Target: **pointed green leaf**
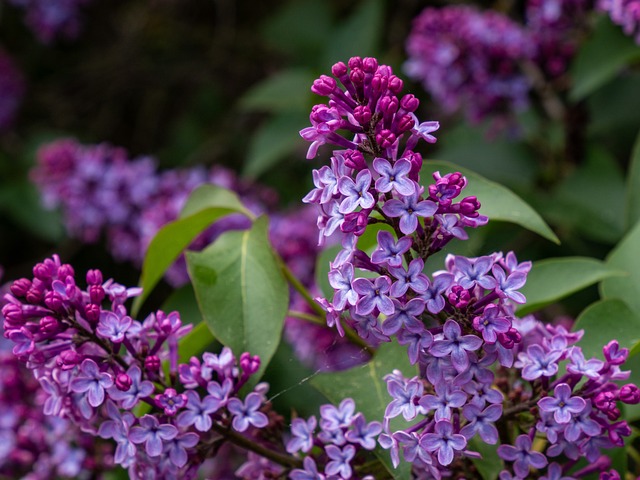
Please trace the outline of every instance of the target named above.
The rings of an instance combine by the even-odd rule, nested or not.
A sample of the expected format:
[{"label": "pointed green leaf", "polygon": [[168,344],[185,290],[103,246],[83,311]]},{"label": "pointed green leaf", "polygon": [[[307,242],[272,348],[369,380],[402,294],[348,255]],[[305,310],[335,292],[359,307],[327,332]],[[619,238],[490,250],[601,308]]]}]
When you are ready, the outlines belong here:
[{"label": "pointed green leaf", "polygon": [[[307,115],[312,95],[309,87],[317,77],[307,69],[288,69],[275,74],[254,86],[240,100],[240,106],[245,109],[258,110],[275,113],[279,112],[302,111]],[[295,131],[291,134],[296,135]]]},{"label": "pointed green leaf", "polygon": [[500,471],[504,469],[504,461],[498,456],[497,451],[498,446],[487,444],[476,436],[468,442],[468,449],[480,453],[483,457],[479,459],[473,457],[472,460],[483,480],[495,480],[498,478]]},{"label": "pointed green leaf", "polygon": [[640,49],[631,37],[624,34],[619,26],[614,25],[608,18],[602,17],[598,23],[595,30],[591,36],[580,49],[571,66],[570,70],[573,81],[573,87],[569,95],[571,100],[576,102],[581,100],[616,76],[625,66],[634,61],[640,59]]},{"label": "pointed green leaf", "polygon": [[605,279],[600,286],[600,293],[603,298],[620,298],[630,307],[636,312],[640,312],[640,222],[638,222],[634,228],[629,232],[608,256],[606,260],[607,265],[611,267],[628,273],[630,275],[623,277],[613,277]]},{"label": "pointed green leaf", "polygon": [[[406,348],[394,342],[382,344],[371,361],[364,365],[355,367],[346,371],[321,374],[312,379],[311,383],[332,402],[337,405],[343,399],[349,397],[355,401],[357,411],[362,412],[368,421],[376,420],[382,422],[385,410],[391,399],[387,391],[386,384],[383,377],[388,374],[394,369],[399,369],[406,377],[414,377],[417,373],[416,367],[409,365]],[[374,451],[395,479],[410,479],[410,465],[406,462],[401,462],[397,470],[393,468],[388,451],[379,448]]]},{"label": "pointed green leaf", "polygon": [[639,132],[634,145],[629,167],[627,178],[626,195],[626,223],[628,229],[640,220],[640,132]]},{"label": "pointed green leaf", "polygon": [[520,291],[526,296],[527,302],[518,308],[517,314],[522,315],[532,312],[581,290],[606,278],[617,276],[626,276],[625,272],[615,269],[598,260],[584,257],[549,258],[535,263],[528,275],[526,284]]},{"label": "pointed green leaf", "polygon": [[584,335],[578,344],[582,349],[587,359],[594,356],[603,358],[602,349],[608,342],[615,339],[624,348],[630,348],[640,340],[640,314],[632,310],[622,300],[613,298],[599,301],[586,308],[579,316],[572,330],[584,329]]},{"label": "pointed green leaf", "polygon": [[179,219],[169,223],[159,230],[151,242],[147,250],[144,261],[139,285],[144,289],[142,295],[136,298],[132,307],[132,314],[136,315],[147,297],[160,280],[169,267],[198,235],[219,218],[234,213],[240,213],[252,219],[254,215],[245,208],[235,193],[224,188],[212,185],[203,185],[193,191],[183,209]]},{"label": "pointed green leaf", "polygon": [[179,363],[187,363],[192,356],[200,356],[210,344],[214,342],[215,340],[207,324],[202,322],[195,326],[187,335],[180,340],[179,347]]},{"label": "pointed green leaf", "polygon": [[463,192],[462,196],[476,196],[481,204],[480,213],[489,217],[489,221],[503,221],[517,224],[559,245],[559,240],[555,234],[536,211],[512,191],[473,172],[450,162],[434,160],[428,160],[424,162],[423,169],[421,173],[423,185],[428,186],[433,180],[431,173],[437,171],[443,174],[458,171],[465,175],[468,181],[468,185]]},{"label": "pointed green leaf", "polygon": [[260,356],[262,362],[259,373],[253,377],[254,383],[258,380],[278,346],[288,305],[289,289],[268,240],[268,223],[266,217],[260,217],[249,230],[226,232],[214,243],[201,252],[187,252],[186,257],[189,271],[203,318],[217,340],[231,348],[236,355],[246,352]]}]

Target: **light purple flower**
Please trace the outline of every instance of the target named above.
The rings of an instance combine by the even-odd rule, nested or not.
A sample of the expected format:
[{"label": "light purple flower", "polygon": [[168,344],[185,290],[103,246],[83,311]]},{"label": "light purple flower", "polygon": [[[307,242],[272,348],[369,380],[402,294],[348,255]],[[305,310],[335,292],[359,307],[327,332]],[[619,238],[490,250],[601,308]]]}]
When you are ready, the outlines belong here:
[{"label": "light purple flower", "polygon": [[190,390],[186,392],[187,402],[184,411],[178,415],[176,424],[183,429],[193,424],[198,431],[205,432],[211,429],[212,422],[211,415],[220,409],[220,401],[208,395],[202,399],[196,391]]},{"label": "light purple flower", "polygon": [[435,385],[436,395],[426,395],[420,399],[419,403],[421,407],[427,411],[435,410],[434,417],[436,421],[446,419],[451,421],[452,409],[462,407],[467,401],[467,394],[459,389],[452,389],[450,385],[446,383],[439,383]]},{"label": "light purple flower", "polygon": [[337,430],[350,425],[355,411],[355,403],[353,399],[349,398],[345,398],[341,402],[338,407],[330,404],[325,404],[320,407],[320,413],[321,417],[320,424],[322,429],[327,430]]},{"label": "light purple flower", "polygon": [[561,424],[565,424],[570,422],[573,414],[580,414],[586,407],[586,401],[578,396],[571,397],[572,389],[567,383],[559,383],[554,389],[554,397],[545,397],[539,400],[537,404],[543,411],[554,414],[554,419]]},{"label": "light purple flower", "polygon": [[155,400],[158,407],[163,409],[166,415],[172,416],[176,414],[178,410],[185,406],[187,402],[187,398],[185,394],[177,394],[176,390],[171,388],[166,388],[163,394],[156,395]]},{"label": "light purple flower", "polygon": [[371,262],[378,265],[387,265],[390,267],[398,267],[402,265],[403,259],[403,255],[411,249],[412,241],[409,237],[401,237],[396,243],[391,233],[385,230],[380,230],[377,235],[377,240],[378,246],[371,256]]},{"label": "light purple flower", "polygon": [[266,415],[258,410],[262,405],[262,396],[256,392],[252,392],[246,397],[244,402],[237,398],[231,398],[228,403],[227,407],[229,411],[233,416],[233,420],[232,424],[234,429],[239,432],[244,432],[251,425],[257,428],[263,428],[269,423]]},{"label": "light purple flower", "polygon": [[314,415],[312,416],[306,421],[300,418],[296,418],[292,420],[291,428],[292,438],[287,442],[286,447],[287,452],[294,454],[301,450],[306,453],[313,447],[314,435],[314,431],[317,425],[317,421]]},{"label": "light purple flower", "polygon": [[468,368],[469,364],[468,352],[478,350],[482,344],[482,340],[474,335],[463,335],[459,324],[454,319],[448,319],[443,328],[444,339],[435,341],[428,351],[432,354],[437,357],[451,356],[452,363],[458,372],[463,372]]},{"label": "light purple flower", "polygon": [[571,373],[587,376],[589,378],[596,380],[600,377],[600,372],[604,367],[604,362],[595,358],[593,358],[587,361],[584,356],[581,349],[578,347],[572,347],[570,355],[571,361],[567,366],[567,371]]},{"label": "light purple flower", "polygon": [[314,460],[311,456],[305,457],[303,462],[304,470],[296,469],[292,470],[290,474],[290,480],[325,480],[325,476],[318,472],[316,464]]},{"label": "light purple flower", "polygon": [[129,434],[129,438],[133,443],[138,444],[145,443],[145,451],[151,457],[159,456],[163,450],[163,442],[174,439],[178,434],[178,429],[174,426],[170,424],[159,424],[158,420],[152,415],[146,414],[139,419],[140,425],[131,428]]},{"label": "light purple flower", "polygon": [[502,415],[502,405],[490,405],[483,410],[476,405],[471,404],[464,406],[463,413],[464,417],[470,422],[461,429],[460,433],[470,440],[476,433],[479,434],[483,441],[494,446],[498,441],[498,433],[496,428],[492,423],[499,420]]},{"label": "light purple flower", "polygon": [[403,326],[412,332],[421,333],[424,329],[424,325],[417,317],[423,313],[425,306],[425,302],[419,298],[413,298],[403,305],[400,301],[393,299],[395,308],[395,312],[384,320],[382,324],[382,332],[386,335],[392,335],[399,331]]},{"label": "light purple flower", "polygon": [[473,325],[475,330],[481,333],[486,343],[496,343],[499,333],[507,333],[511,327],[511,321],[502,311],[499,305],[490,304],[485,307],[481,316],[478,316],[473,319]]},{"label": "light purple flower", "polygon": [[523,287],[526,283],[527,275],[521,271],[515,271],[507,275],[499,265],[494,265],[492,268],[492,273],[497,283],[496,291],[503,298],[507,298],[517,303],[522,304],[526,302],[526,297],[521,293],[516,290]]},{"label": "light purple flower", "polygon": [[410,263],[407,270],[401,265],[397,267],[389,267],[388,270],[391,275],[397,279],[393,284],[390,291],[390,296],[397,298],[405,294],[410,287],[415,293],[425,293],[430,284],[427,276],[422,272],[424,268],[424,261],[420,258],[415,258]]},{"label": "light purple flower", "polygon": [[423,329],[422,332],[413,332],[407,329],[402,329],[398,335],[398,343],[401,345],[408,345],[407,350],[409,359],[412,365],[416,363],[421,353],[432,345],[433,341],[433,336],[427,329]]},{"label": "light purple flower", "polygon": [[105,311],[103,310],[100,315],[100,319],[97,327],[96,332],[100,337],[108,339],[115,343],[120,343],[124,340],[126,332],[131,327],[133,319],[127,315],[118,315],[111,311]]},{"label": "light purple flower", "polygon": [[375,158],[373,162],[373,168],[380,176],[375,183],[375,188],[380,192],[384,193],[389,192],[393,189],[401,195],[411,195],[416,191],[417,187],[413,181],[408,178],[411,168],[411,163],[406,159],[402,158],[396,161],[393,166],[386,160],[382,158]]},{"label": "light purple flower", "polygon": [[523,434],[518,437],[515,442],[515,446],[509,445],[500,445],[498,448],[498,453],[501,458],[505,460],[514,462],[514,472],[521,478],[528,478],[530,466],[539,469],[545,467],[548,462],[546,457],[541,453],[535,451],[531,451],[532,447],[532,442],[528,435]]},{"label": "light purple flower", "polygon": [[467,446],[467,440],[463,435],[454,433],[453,426],[448,420],[441,420],[435,423],[434,433],[427,433],[421,437],[420,444],[426,451],[433,452],[437,452],[437,457],[440,464],[447,467],[453,460],[455,451],[461,451]]},{"label": "light purple flower", "polygon": [[417,217],[432,217],[436,212],[438,207],[432,200],[420,200],[420,192],[417,191],[410,195],[404,196],[400,199],[391,199],[386,201],[382,207],[383,212],[388,216],[392,218],[400,217],[399,227],[402,233],[409,235],[416,231],[419,222]]},{"label": "light purple flower", "polygon": [[415,418],[418,412],[416,401],[419,400],[423,393],[423,384],[417,378],[403,382],[391,377],[386,377],[387,381],[387,389],[389,394],[393,399],[386,408],[384,418],[393,418],[402,414],[405,420],[409,421]]},{"label": "light purple flower", "polygon": [[461,256],[454,256],[454,262],[456,271],[455,276],[457,283],[465,289],[470,289],[477,285],[485,289],[490,290],[496,288],[496,280],[488,274],[494,264],[494,260],[492,256],[486,256],[478,257],[474,259]]},{"label": "light purple flower", "polygon": [[391,284],[390,279],[386,276],[380,276],[375,279],[373,283],[368,278],[357,278],[352,283],[354,290],[361,296],[356,305],[356,312],[360,315],[368,315],[373,312],[376,308],[385,315],[391,315],[394,311],[394,305],[388,294]]},{"label": "light purple flower", "polygon": [[524,366],[522,370],[522,377],[527,380],[531,381],[543,376],[550,377],[556,374],[558,370],[557,362],[563,353],[560,350],[546,351],[539,345],[531,345],[527,350],[526,354],[521,353],[517,356],[522,359]]},{"label": "light purple flower", "polygon": [[77,393],[82,393],[87,392],[88,403],[93,407],[98,407],[104,402],[105,390],[111,387],[114,382],[112,376],[105,372],[101,372],[95,362],[90,359],[85,359],[80,366],[80,374],[70,383],[70,389]]},{"label": "light purple flower", "polygon": [[339,475],[344,479],[350,479],[352,474],[352,469],[350,463],[351,459],[355,456],[356,450],[353,445],[347,445],[343,448],[333,445],[327,445],[325,450],[330,460],[325,467],[325,473],[328,475]]},{"label": "light purple flower", "polygon": [[443,295],[448,288],[450,287],[454,280],[453,274],[448,273],[443,273],[435,276],[425,292],[420,296],[425,300],[427,309],[431,314],[436,314],[443,310],[445,305],[445,301]]},{"label": "light purple flower", "polygon": [[368,191],[371,185],[372,178],[371,173],[367,170],[362,170],[357,175],[355,181],[348,176],[340,177],[338,184],[339,190],[345,197],[340,204],[339,212],[343,214],[353,212],[359,206],[364,209],[372,208],[376,203],[372,194]]},{"label": "light purple flower", "polygon": [[187,462],[188,457],[186,449],[195,447],[199,441],[199,436],[191,431],[186,433],[180,434],[174,438],[165,442],[164,445],[164,453],[168,453],[172,464],[181,469]]},{"label": "light purple flower", "polygon": [[358,293],[353,289],[352,284],[354,277],[354,266],[348,262],[341,265],[340,267],[330,270],[328,274],[328,279],[331,286],[335,291],[333,302],[334,307],[339,310],[344,310],[346,304],[354,306],[358,299]]},{"label": "light purple flower", "polygon": [[154,389],[153,383],[147,380],[141,382],[141,370],[136,364],[127,370],[127,374],[131,380],[130,388],[126,391],[121,391],[114,385],[108,391],[109,395],[113,400],[120,401],[122,408],[129,410],[135,406],[141,398],[150,396]]},{"label": "light purple flower", "polygon": [[364,449],[371,450],[375,449],[376,443],[374,438],[382,432],[382,426],[380,422],[374,421],[367,423],[364,417],[360,412],[353,419],[351,423],[350,430],[345,434],[345,438],[352,443],[359,443]]}]

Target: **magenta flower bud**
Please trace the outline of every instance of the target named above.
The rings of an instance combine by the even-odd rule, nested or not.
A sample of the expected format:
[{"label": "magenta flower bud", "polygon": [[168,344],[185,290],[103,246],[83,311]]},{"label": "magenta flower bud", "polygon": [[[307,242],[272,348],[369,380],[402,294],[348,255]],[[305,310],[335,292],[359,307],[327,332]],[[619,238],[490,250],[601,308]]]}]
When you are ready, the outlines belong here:
[{"label": "magenta flower bud", "polygon": [[378,60],[372,57],[365,57],[362,62],[362,66],[363,70],[367,73],[375,73],[378,67]]},{"label": "magenta flower bud", "polygon": [[85,317],[89,322],[93,324],[97,323],[100,317],[101,309],[99,305],[93,303],[85,305]]},{"label": "magenta flower bud", "polygon": [[636,404],[640,403],[640,390],[636,385],[632,384],[626,384],[620,388],[619,397],[621,401],[627,404]]},{"label": "magenta flower bud", "polygon": [[347,72],[348,70],[346,65],[342,62],[337,62],[337,63],[333,65],[331,70],[333,75],[338,78],[342,78]]},{"label": "magenta flower bud", "polygon": [[337,86],[335,79],[326,75],[321,75],[320,78],[316,79],[313,83],[311,90],[314,93],[323,96],[328,96],[334,92]]},{"label": "magenta flower bud", "polygon": [[25,298],[29,303],[34,304],[39,304],[43,299],[43,292],[40,290],[32,286],[27,292],[25,295]]},{"label": "magenta flower bud", "polygon": [[389,81],[388,88],[392,93],[397,94],[403,89],[403,81],[398,77],[394,75],[393,75],[389,77]]},{"label": "magenta flower bud", "polygon": [[75,272],[73,268],[70,264],[62,264],[58,269],[57,273],[58,279],[64,282],[67,277],[72,277],[72,279],[75,275]]},{"label": "magenta flower bud", "polygon": [[386,96],[381,98],[378,104],[378,109],[383,115],[388,116],[393,115],[397,111],[398,107],[398,103],[395,97]]},{"label": "magenta flower bud", "polygon": [[95,269],[87,271],[86,278],[87,284],[92,285],[101,285],[103,282],[103,277],[101,271],[97,269]]},{"label": "magenta flower bud", "polygon": [[46,282],[52,280],[52,273],[50,269],[46,264],[42,263],[38,263],[33,267],[33,271],[34,277]]},{"label": "magenta flower bud", "polygon": [[91,285],[89,288],[89,294],[91,303],[98,304],[100,304],[105,297],[105,292],[102,286],[100,285]]},{"label": "magenta flower bud", "polygon": [[364,83],[365,75],[364,71],[359,68],[354,68],[350,73],[349,77],[353,84],[359,86],[363,85]]},{"label": "magenta flower bud", "polygon": [[159,371],[161,364],[159,357],[155,355],[149,355],[145,360],[145,368],[149,371],[154,373]]},{"label": "magenta flower bud", "polygon": [[357,171],[363,170],[367,168],[367,164],[362,153],[356,150],[347,150],[344,155],[345,162],[345,166]]},{"label": "magenta flower bud", "polygon": [[423,162],[422,156],[416,152],[410,151],[405,154],[405,158],[409,160],[411,164],[411,169],[409,173],[409,178],[417,182],[418,182],[419,178],[419,174],[422,168]]},{"label": "magenta flower bud", "polygon": [[55,334],[59,330],[60,324],[58,320],[50,316],[46,316],[41,319],[39,323],[40,329],[43,334],[50,335]]},{"label": "magenta flower bud", "polygon": [[379,74],[375,74],[372,78],[370,86],[372,94],[376,99],[380,94],[387,89],[388,83],[388,79],[384,76]]},{"label": "magenta flower bud", "polygon": [[57,365],[64,370],[69,370],[74,368],[81,363],[84,358],[74,350],[65,350],[59,354],[56,361]]},{"label": "magenta flower bud", "polygon": [[413,128],[415,124],[415,122],[412,116],[408,114],[405,114],[398,120],[397,125],[397,130],[401,133],[403,133]]},{"label": "magenta flower bud", "polygon": [[22,278],[17,280],[11,285],[10,290],[13,295],[17,297],[21,297],[26,295],[27,291],[31,288],[32,282],[26,278]]},{"label": "magenta flower bud", "polygon": [[118,390],[123,391],[128,391],[132,385],[132,381],[131,377],[127,374],[123,372],[116,376],[115,384]]},{"label": "magenta flower bud", "polygon": [[610,391],[600,392],[600,393],[595,396],[594,402],[595,406],[604,413],[609,419],[613,421],[619,418],[620,414],[620,411],[617,407],[616,401],[617,397],[615,393]]},{"label": "magenta flower bud", "polygon": [[514,328],[510,328],[509,332],[498,334],[498,341],[501,345],[507,349],[512,349],[517,344],[521,342],[522,338],[521,334]]},{"label": "magenta flower bud", "polygon": [[466,216],[472,216],[477,215],[477,210],[479,210],[481,205],[475,196],[469,196],[471,197],[466,197],[459,203],[458,211],[462,214]]},{"label": "magenta flower bud", "polygon": [[383,148],[388,148],[392,146],[396,141],[396,137],[394,133],[389,130],[385,129],[376,135],[376,142]]},{"label": "magenta flower bud", "polygon": [[348,67],[353,70],[354,69],[361,69],[363,66],[362,58],[357,56],[354,56],[349,59],[348,63]]},{"label": "magenta flower bud", "polygon": [[48,291],[45,296],[44,301],[45,305],[53,311],[58,312],[62,310],[64,306],[64,303],[60,295],[52,291]]},{"label": "magenta flower bud", "polygon": [[612,365],[619,365],[623,364],[626,360],[628,356],[629,350],[626,348],[620,348],[617,340],[613,340],[603,347],[603,352],[604,356],[608,363]]},{"label": "magenta flower bud", "polygon": [[5,320],[12,323],[12,326],[19,326],[23,325],[26,321],[21,306],[13,303],[8,303],[2,307],[2,314],[5,318]]},{"label": "magenta flower bud", "polygon": [[451,288],[451,292],[447,296],[450,302],[455,308],[459,309],[463,309],[467,307],[470,302],[472,298],[469,292],[465,289],[459,285],[455,285]]},{"label": "magenta flower bud", "polygon": [[361,125],[365,126],[369,124],[371,120],[372,116],[371,111],[368,106],[357,106],[354,110],[353,115],[357,122]]},{"label": "magenta flower bud", "polygon": [[414,95],[410,94],[405,94],[400,101],[400,105],[403,110],[407,112],[414,112],[419,106],[420,102]]},{"label": "magenta flower bud", "polygon": [[248,352],[244,352],[240,357],[240,366],[243,371],[246,375],[251,375],[255,373],[259,368],[261,362],[259,356],[251,356]]}]

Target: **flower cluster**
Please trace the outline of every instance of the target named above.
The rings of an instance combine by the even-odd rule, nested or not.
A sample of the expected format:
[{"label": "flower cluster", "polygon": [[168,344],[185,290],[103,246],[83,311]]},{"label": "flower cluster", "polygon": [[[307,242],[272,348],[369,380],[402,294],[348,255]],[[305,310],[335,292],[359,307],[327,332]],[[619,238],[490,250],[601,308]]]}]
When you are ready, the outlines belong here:
[{"label": "flower cluster", "polygon": [[533,58],[535,51],[529,34],[520,26],[502,14],[494,11],[482,11],[469,6],[450,6],[442,8],[427,8],[416,18],[406,44],[408,59],[404,67],[405,71],[412,79],[420,81],[435,100],[447,113],[463,108],[469,120],[476,122],[491,114],[505,115],[524,109],[528,103],[529,81],[519,68],[518,62]]},{"label": "flower cluster", "polygon": [[[480,206],[473,196],[454,202],[468,183],[461,174],[434,175],[435,183],[422,188],[416,166],[417,155],[406,147],[400,156],[398,150],[402,135],[410,130],[409,145],[415,134],[411,128],[382,135],[375,130],[385,113],[369,115],[369,124],[358,121],[362,105],[376,112],[376,99],[385,97],[372,88],[373,78],[360,88],[348,79],[367,79],[359,70],[361,65],[373,64],[372,59],[351,59],[349,76],[341,63],[333,68],[347,92],[341,90],[325,76],[315,82],[313,91],[332,84],[328,110],[335,109],[331,123],[356,134],[349,146],[313,116],[323,108],[314,106],[311,119],[314,126],[301,132],[308,140],[351,148],[332,152],[331,164],[313,172],[314,188],[304,199],[320,206],[319,226],[321,238],[341,231],[343,248],[332,262],[328,280],[334,291],[333,299],[317,298],[327,313],[327,324],[343,332],[343,321],[371,344],[396,340],[406,347],[410,363],[417,366],[418,375],[407,379],[399,370],[385,376],[391,400],[385,412],[380,444],[390,451],[395,466],[399,463],[401,450],[419,478],[429,479],[463,475],[472,467],[464,460],[479,456],[471,442],[478,438],[491,445],[500,442],[499,455],[513,465],[513,472],[505,470],[501,478],[557,478],[574,465],[551,462],[544,477],[531,477],[530,466],[542,473],[549,460],[562,454],[572,460],[585,455],[592,463],[587,470],[572,473],[577,477],[610,468],[601,450],[622,445],[622,438],[630,434],[629,424],[620,420],[616,402],[639,403],[640,392],[634,384],[618,387],[614,382],[628,377],[619,368],[628,355],[614,341],[604,348],[605,362],[586,358],[576,343],[582,333],[570,333],[563,327],[545,326],[532,318],[520,319],[515,316],[515,305],[526,301],[519,289],[524,286],[531,262],[519,263],[513,253],[495,253],[475,258],[449,254],[445,259],[445,268],[429,276],[424,271],[427,260],[453,238],[467,239],[464,228],[480,226],[488,220],[477,212]],[[377,230],[377,243],[370,253],[357,247],[365,230]],[[549,446],[544,454],[532,449],[534,436],[545,436]],[[401,415],[410,425],[392,432],[391,420]],[[566,375],[559,374],[559,361],[566,361]],[[394,138],[392,146],[382,144],[388,138]]]},{"label": "flower cluster", "polygon": [[76,38],[80,31],[82,22],[80,13],[83,6],[91,2],[91,0],[8,0],[9,3],[26,11],[25,16],[25,22],[42,44],[50,44],[57,38],[63,38],[72,39]]},{"label": "flower cluster", "polygon": [[640,44],[640,2],[637,0],[598,0],[595,7],[602,12],[606,12],[614,23],[621,26],[626,34],[630,36],[634,36],[636,43]]},{"label": "flower cluster", "polygon": [[0,132],[5,131],[11,127],[13,123],[18,109],[21,103],[25,88],[24,81],[21,73],[11,58],[4,50],[0,48]]}]

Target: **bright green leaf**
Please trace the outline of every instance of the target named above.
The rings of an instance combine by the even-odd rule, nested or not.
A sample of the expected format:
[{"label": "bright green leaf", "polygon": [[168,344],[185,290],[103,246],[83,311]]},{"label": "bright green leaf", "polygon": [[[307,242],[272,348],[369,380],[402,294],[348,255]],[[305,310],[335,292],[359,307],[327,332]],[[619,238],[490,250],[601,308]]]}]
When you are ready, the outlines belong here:
[{"label": "bright green leaf", "polygon": [[278,346],[288,305],[289,289],[268,240],[268,223],[266,217],[260,217],[249,230],[225,232],[214,243],[201,252],[186,252],[188,267],[200,309],[207,324],[217,340],[231,348],[236,355],[246,352],[260,356],[262,362],[259,373],[253,377],[253,383],[258,380]]},{"label": "bright green leaf", "polygon": [[626,216],[627,228],[629,228],[637,223],[640,219],[640,132],[639,132],[634,146],[631,158],[627,177],[626,196]]},{"label": "bright green leaf", "polygon": [[584,329],[584,335],[579,344],[583,351],[586,358],[596,356],[603,359],[602,349],[610,340],[617,339],[621,347],[630,348],[640,340],[640,314],[632,310],[622,300],[613,298],[599,301],[586,308],[579,316],[575,323],[574,330]]},{"label": "bright green leaf", "polygon": [[249,218],[253,218],[253,214],[244,207],[235,193],[223,188],[212,185],[204,185],[194,190],[184,207],[179,219],[169,223],[159,230],[151,242],[146,253],[141,274],[140,285],[143,289],[142,295],[136,298],[133,304],[132,313],[136,315],[144,301],[160,280],[169,267],[198,235],[215,221],[224,216],[234,213],[240,213],[245,215]]},{"label": "bright green leaf", "polygon": [[569,97],[573,101],[579,101],[612,79],[626,66],[636,60],[640,59],[640,49],[631,37],[624,34],[620,28],[612,23],[608,18],[602,17],[598,23],[595,30],[580,49],[571,66],[570,70],[574,83]]},{"label": "bright green leaf", "polygon": [[[343,399],[349,397],[354,399],[357,411],[362,412],[368,421],[383,421],[385,409],[391,400],[383,377],[388,374],[394,369],[399,369],[406,377],[414,377],[417,373],[417,368],[409,365],[406,348],[395,343],[382,344],[371,361],[364,365],[356,367],[346,371],[321,374],[316,377],[310,382],[332,402],[337,405]],[[410,465],[406,462],[401,462],[397,470],[393,468],[388,451],[379,448],[374,452],[382,460],[389,471],[397,479],[410,479]]]},{"label": "bright green leaf", "polygon": [[579,291],[604,279],[614,276],[626,276],[625,272],[613,268],[598,260],[584,257],[568,257],[564,258],[554,258],[535,262],[527,277],[526,285],[519,290],[526,296],[527,302],[517,310],[519,316],[536,310]]},{"label": "bright green leaf", "polygon": [[162,305],[161,309],[166,312],[178,311],[183,325],[190,324],[196,325],[202,322],[202,316],[198,308],[193,288],[191,284],[188,284],[172,292]]},{"label": "bright green leaf", "polygon": [[472,460],[483,480],[496,480],[498,477],[501,470],[504,469],[504,463],[497,453],[497,445],[491,445],[480,440],[477,436],[468,441],[468,449],[480,453],[483,457],[479,459],[473,457]]},{"label": "bright green leaf", "polygon": [[[311,95],[310,87],[317,76],[305,69],[289,69],[275,74],[251,88],[240,100],[240,106],[245,109],[260,110],[273,113],[294,111],[308,113]],[[293,130],[292,135],[298,135]]]},{"label": "bright green leaf", "polygon": [[489,217],[489,221],[502,221],[517,224],[546,238],[556,243],[560,243],[557,237],[536,211],[512,191],[469,170],[449,162],[433,160],[429,160],[424,163],[422,175],[422,182],[426,187],[432,180],[431,172],[439,171],[443,174],[458,171],[465,175],[468,181],[468,185],[463,192],[463,196],[476,196],[481,204],[480,213]]},{"label": "bright green leaf", "polygon": [[382,31],[384,8],[381,0],[365,0],[360,3],[350,17],[337,28],[329,37],[329,43],[325,52],[326,67],[340,61],[347,62],[349,58],[356,55],[361,57],[376,56]]},{"label": "bright green leaf", "polygon": [[266,121],[251,137],[249,150],[243,172],[245,176],[258,177],[298,148],[304,149],[304,140],[299,136],[298,132],[309,125],[308,114],[283,113]]},{"label": "bright green leaf", "polygon": [[610,267],[624,271],[629,273],[629,276],[621,277],[613,277],[605,279],[600,286],[600,293],[603,298],[620,298],[636,312],[640,312],[640,221],[622,240],[608,256],[606,262]]}]

